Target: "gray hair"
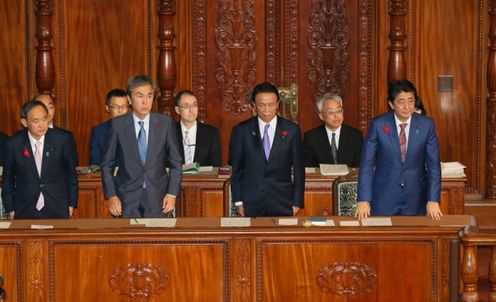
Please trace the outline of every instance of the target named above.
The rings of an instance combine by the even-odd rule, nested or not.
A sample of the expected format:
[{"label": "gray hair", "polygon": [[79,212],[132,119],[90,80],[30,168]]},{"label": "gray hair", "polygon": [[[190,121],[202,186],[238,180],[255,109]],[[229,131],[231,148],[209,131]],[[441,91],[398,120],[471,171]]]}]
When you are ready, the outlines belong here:
[{"label": "gray hair", "polygon": [[324,93],[315,103],[316,108],[317,106],[318,112],[321,112],[322,110],[323,102],[327,100],[334,100],[339,103],[342,108],[343,104],[343,101],[341,97],[338,94],[334,93]]},{"label": "gray hair", "polygon": [[135,88],[147,85],[151,85],[154,92],[156,91],[156,87],[155,83],[149,76],[145,75],[135,75],[128,80],[127,87],[127,94],[130,96],[132,92]]}]

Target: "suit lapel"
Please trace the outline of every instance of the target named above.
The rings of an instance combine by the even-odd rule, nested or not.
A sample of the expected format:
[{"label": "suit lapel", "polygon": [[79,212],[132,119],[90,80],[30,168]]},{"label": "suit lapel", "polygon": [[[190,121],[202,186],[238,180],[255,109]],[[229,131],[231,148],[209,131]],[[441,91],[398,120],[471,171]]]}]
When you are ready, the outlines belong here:
[{"label": "suit lapel", "polygon": [[389,139],[391,147],[391,148],[394,152],[395,155],[400,162],[402,162],[400,145],[399,142],[399,135],[394,116],[394,115],[393,111],[391,113],[387,119],[387,122],[385,126],[386,128],[386,125],[390,127],[391,131],[390,130],[391,135],[389,135]]},{"label": "suit lapel", "polygon": [[[320,132],[319,130],[319,143],[321,147],[322,151],[322,152],[326,157],[331,164],[333,161],[331,149],[331,147],[327,133],[325,126],[326,125],[322,125],[321,130]],[[338,155],[339,153],[339,148],[338,150]]]},{"label": "suit lapel", "polygon": [[[134,123],[133,113],[131,112],[130,112],[128,117],[125,122],[126,126],[124,130],[123,136],[126,138],[124,141],[128,141],[130,150],[133,154],[135,158],[140,164],[142,166],[141,160],[139,154],[137,139],[136,135],[136,131]],[[123,148],[128,148],[127,146],[123,146]]]},{"label": "suit lapel", "polygon": [[53,150],[54,146],[54,142],[53,133],[49,128],[45,136],[44,147],[43,146],[42,156],[41,179],[43,179],[47,172],[48,168],[50,164],[51,157]]},{"label": "suit lapel", "polygon": [[[29,141],[28,132],[26,128],[24,135],[24,139],[22,145],[23,158],[24,157],[28,157],[29,155],[28,161],[28,165],[31,170],[34,171],[37,177],[40,178],[38,174],[35,160],[34,155],[34,151],[31,146],[30,139]],[[26,155],[26,151],[28,152]]]},{"label": "suit lapel", "polygon": [[411,123],[408,136],[407,145],[407,153],[405,161],[407,161],[408,160],[410,151],[412,152],[417,148],[417,144],[419,141],[419,136],[421,128],[421,123],[419,119],[413,113],[410,123]]},{"label": "suit lapel", "polygon": [[147,153],[145,165],[147,165],[150,161],[150,159],[156,157],[156,154],[159,150],[153,146],[157,146],[160,135],[164,128],[160,121],[155,114],[150,113],[148,140],[147,143]]},{"label": "suit lapel", "polygon": [[178,146],[179,152],[181,156],[183,159],[184,161],[184,149],[183,140],[181,124],[179,121],[178,123],[176,123],[177,132],[178,142]]},{"label": "suit lapel", "polygon": [[259,127],[258,121],[258,117],[254,117],[252,120],[251,124],[251,128],[250,135],[252,137],[255,148],[258,152],[261,157],[265,160],[265,154],[263,148],[262,142],[262,138]]},{"label": "suit lapel", "polygon": [[204,133],[205,128],[203,126],[200,122],[197,122],[196,140],[194,141],[196,142],[194,158],[193,160],[194,162],[198,162],[198,158],[199,160],[201,154],[200,153],[202,150],[201,146],[208,145],[208,142],[204,143],[204,141],[203,141],[206,137]]}]

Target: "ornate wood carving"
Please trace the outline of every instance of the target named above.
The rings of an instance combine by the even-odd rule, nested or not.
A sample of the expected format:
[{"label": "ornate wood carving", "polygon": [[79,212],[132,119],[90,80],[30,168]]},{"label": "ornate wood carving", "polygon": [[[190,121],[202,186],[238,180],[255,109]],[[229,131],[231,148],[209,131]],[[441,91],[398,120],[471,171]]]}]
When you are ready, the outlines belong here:
[{"label": "ornate wood carving", "polygon": [[298,123],[298,112],[299,108],[298,103],[298,86],[295,82],[288,87],[277,87],[280,95],[280,103],[279,114],[284,117],[294,122]]},{"label": "ornate wood carving", "polygon": [[279,13],[280,9],[280,0],[267,0],[266,3],[265,12],[266,16],[265,20],[266,42],[265,56],[266,64],[266,80],[277,85],[281,79],[280,70],[279,66],[281,66],[280,49],[278,42],[280,41],[280,32],[279,27],[280,21],[280,17]]},{"label": "ornate wood carving", "polygon": [[349,51],[350,35],[350,31],[348,23],[346,1],[342,0],[312,0],[311,4],[310,13],[308,40],[309,51],[307,55],[308,65],[308,76],[312,89],[312,96],[315,99],[326,92],[333,92],[343,96],[347,84],[350,76],[350,56]]},{"label": "ornate wood carving", "polygon": [[35,14],[37,18],[36,38],[38,42],[36,59],[36,85],[39,93],[44,94],[52,95],[52,91],[54,87],[55,79],[54,64],[51,44],[53,35],[52,28],[53,2],[50,0],[35,0]]},{"label": "ornate wood carving", "polygon": [[491,0],[489,3],[489,41],[490,41],[487,65],[487,86],[488,90],[487,105],[487,123],[486,140],[487,144],[486,165],[486,198],[491,199],[496,199],[496,0]]},{"label": "ornate wood carving", "polygon": [[376,271],[365,264],[353,262],[335,262],[335,263],[321,267],[316,277],[316,281],[319,289],[326,293],[342,296],[355,296],[364,293],[370,292],[376,287],[377,275]]},{"label": "ornate wood carving", "polygon": [[128,264],[130,265],[118,267],[113,271],[109,277],[109,284],[113,291],[120,296],[124,296],[128,298],[132,301],[139,301],[143,299],[149,299],[162,293],[170,280],[170,274],[162,268],[146,264]]},{"label": "ornate wood carving", "polygon": [[29,244],[29,248],[25,249],[29,252],[28,261],[27,267],[28,267],[27,277],[28,283],[28,291],[31,295],[28,295],[28,300],[37,302],[41,302],[46,301],[45,296],[45,284],[46,280],[44,278],[44,265],[45,261],[43,254],[43,243],[40,241],[36,241]]},{"label": "ornate wood carving", "polygon": [[174,52],[176,47],[174,45],[175,34],[174,29],[174,19],[176,12],[176,0],[159,0],[158,3],[159,30],[158,31],[159,44],[158,48],[159,50],[157,70],[157,81],[160,92],[158,102],[159,112],[175,117],[174,102],[173,97],[177,76]]},{"label": "ornate wood carving", "polygon": [[199,108],[198,119],[203,121],[206,120],[206,113],[204,109],[206,106],[206,80],[207,76],[206,63],[206,53],[207,49],[206,42],[206,0],[197,0],[193,2],[192,14],[193,26],[192,36],[193,52],[193,90],[197,98]]},{"label": "ornate wood carving", "polygon": [[257,68],[256,59],[256,46],[257,40],[255,22],[255,10],[253,0],[219,0],[218,17],[215,31],[216,51],[217,64],[216,73],[216,78],[218,85],[219,96],[224,110],[236,114],[246,112],[249,108],[246,98],[251,89],[255,84]]},{"label": "ornate wood carving", "polygon": [[289,86],[295,83],[298,83],[299,57],[298,44],[299,46],[299,15],[298,0],[287,0],[285,4],[285,29],[284,36],[285,46],[284,44],[285,55],[284,78],[282,84]]},{"label": "ornate wood carving", "polygon": [[249,240],[238,240],[236,246],[235,252],[237,256],[235,259],[236,263],[235,265],[236,269],[234,273],[235,279],[235,285],[234,292],[235,300],[244,302],[247,301],[252,301],[251,292],[252,283],[251,281],[252,277],[251,273],[250,242]]},{"label": "ornate wood carving", "polygon": [[478,280],[477,253],[477,246],[465,246],[464,249],[462,267],[463,293],[463,301],[470,302],[479,301],[479,298],[477,290],[478,286],[477,284]]},{"label": "ornate wood carving", "polygon": [[406,79],[406,61],[405,57],[406,33],[406,23],[407,5],[406,0],[391,0],[389,12],[390,18],[390,30],[389,37],[390,41],[388,67],[388,71],[387,78],[388,82],[395,79]]},{"label": "ornate wood carving", "polygon": [[372,116],[371,111],[372,105],[371,94],[372,54],[372,14],[373,11],[372,6],[373,1],[367,0],[360,0],[359,7],[360,22],[359,25],[359,80],[358,119],[358,124],[359,128],[363,133],[367,132],[369,122]]}]

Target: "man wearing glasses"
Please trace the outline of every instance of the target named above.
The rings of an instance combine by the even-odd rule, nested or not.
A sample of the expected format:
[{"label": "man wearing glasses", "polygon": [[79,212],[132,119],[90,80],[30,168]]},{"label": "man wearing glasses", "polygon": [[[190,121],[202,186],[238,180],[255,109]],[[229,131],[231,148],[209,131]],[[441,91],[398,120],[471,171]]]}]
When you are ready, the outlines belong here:
[{"label": "man wearing glasses", "polygon": [[232,169],[231,187],[232,199],[235,203],[239,215],[251,217],[262,216],[295,216],[304,205],[304,191],[305,179],[300,126],[277,115],[279,104],[279,94],[277,88],[268,82],[256,85],[251,95],[251,100],[257,115],[239,124],[233,128],[230,145]]},{"label": "man wearing glasses", "polygon": [[361,153],[363,142],[363,137],[361,131],[343,123],[344,115],[342,98],[338,95],[333,93],[326,93],[317,100],[316,105],[320,119],[324,122],[324,124],[305,133],[303,142],[305,166],[310,167],[317,167],[321,164],[345,164],[351,167],[359,167]]},{"label": "man wearing glasses", "polygon": [[177,125],[178,141],[178,145],[180,146],[179,151],[183,159],[183,163],[188,164],[196,162],[203,166],[212,166],[217,167],[221,166],[221,149],[218,129],[205,123],[197,122],[198,112],[198,104],[196,96],[190,90],[183,90],[176,95],[175,100],[176,104],[175,109],[176,113],[180,116],[180,121]]},{"label": "man wearing glasses", "polygon": [[[100,165],[103,157],[106,140],[106,135],[109,128],[110,128],[111,120],[109,120],[94,127],[91,132],[90,145],[90,159],[89,161],[90,165]],[[106,95],[106,103],[105,108],[112,118],[123,115],[128,112],[128,104],[127,95],[125,91],[121,89],[113,89]]]}]

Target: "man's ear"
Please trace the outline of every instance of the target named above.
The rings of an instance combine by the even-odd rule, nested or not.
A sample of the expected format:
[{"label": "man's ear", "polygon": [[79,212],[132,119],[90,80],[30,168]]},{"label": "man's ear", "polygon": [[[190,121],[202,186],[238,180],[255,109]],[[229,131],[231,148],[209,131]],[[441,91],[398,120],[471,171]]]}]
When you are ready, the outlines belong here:
[{"label": "man's ear", "polygon": [[27,120],[23,118],[21,118],[21,124],[25,127],[27,127]]},{"label": "man's ear", "polygon": [[179,116],[180,114],[179,107],[178,106],[174,106],[175,111]]},{"label": "man's ear", "polygon": [[393,109],[393,103],[390,101],[388,101],[389,106],[392,111]]},{"label": "man's ear", "polygon": [[108,113],[110,113],[110,109],[108,105],[106,105],[105,108]]},{"label": "man's ear", "polygon": [[131,105],[131,100],[129,95],[127,95],[128,104]]},{"label": "man's ear", "polygon": [[320,120],[324,122],[323,113],[321,112],[319,112],[318,115],[320,119]]}]

